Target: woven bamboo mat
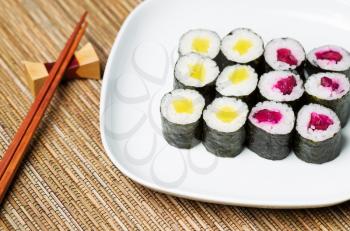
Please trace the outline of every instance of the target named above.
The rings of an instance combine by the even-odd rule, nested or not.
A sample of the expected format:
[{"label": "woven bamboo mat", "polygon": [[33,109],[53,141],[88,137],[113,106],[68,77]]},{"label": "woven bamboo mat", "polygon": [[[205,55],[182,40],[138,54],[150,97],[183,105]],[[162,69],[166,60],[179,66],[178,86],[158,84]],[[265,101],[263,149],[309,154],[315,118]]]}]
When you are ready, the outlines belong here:
[{"label": "woven bamboo mat", "polygon": [[[272,210],[243,208],[202,203],[173,197],[154,192],[134,183],[123,175],[110,161],[104,151],[100,140],[98,111],[101,82],[88,80],[74,80],[61,86],[44,121],[41,126],[15,181],[0,211],[0,230],[21,230],[110,230],[114,229],[133,230],[183,229],[258,230],[350,230],[350,203],[345,203],[334,207],[308,210]],[[5,150],[33,99],[20,78],[25,75],[21,60],[41,61],[46,60],[54,60],[72,29],[81,12],[86,9],[90,12],[89,19],[90,24],[84,42],[89,41],[95,46],[104,66],[116,34],[123,21],[130,11],[138,4],[138,0],[118,0],[112,1],[88,0],[84,1],[72,0],[53,1],[41,0],[0,0],[0,153]]]}]

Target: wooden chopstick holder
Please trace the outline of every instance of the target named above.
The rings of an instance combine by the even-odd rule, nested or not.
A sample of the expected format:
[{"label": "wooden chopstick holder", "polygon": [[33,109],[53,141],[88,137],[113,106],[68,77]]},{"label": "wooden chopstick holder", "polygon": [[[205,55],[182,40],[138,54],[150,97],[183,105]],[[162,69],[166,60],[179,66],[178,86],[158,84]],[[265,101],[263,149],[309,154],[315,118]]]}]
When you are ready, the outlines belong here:
[{"label": "wooden chopstick holder", "polygon": [[[93,79],[97,80],[101,79],[100,61],[94,48],[91,43],[88,43],[75,53],[65,73],[64,78],[65,80],[69,79],[78,78],[82,78]],[[26,78],[25,82],[33,95],[36,96],[41,88],[44,82],[48,77],[51,69],[54,63],[39,63],[24,61],[24,65],[27,72]]]}]

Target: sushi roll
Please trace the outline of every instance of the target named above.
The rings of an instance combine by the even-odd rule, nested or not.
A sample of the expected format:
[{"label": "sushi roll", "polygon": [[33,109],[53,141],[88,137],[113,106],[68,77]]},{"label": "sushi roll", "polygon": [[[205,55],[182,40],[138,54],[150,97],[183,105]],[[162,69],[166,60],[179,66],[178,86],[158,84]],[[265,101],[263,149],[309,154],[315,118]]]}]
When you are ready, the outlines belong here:
[{"label": "sushi roll", "polygon": [[247,147],[252,151],[264,158],[274,160],[280,160],[286,158],[291,151],[292,141],[292,131],[294,127],[295,119],[294,113],[292,109],[289,105],[281,103],[268,101],[258,103],[255,107],[253,107],[249,115],[248,120]]},{"label": "sushi roll", "polygon": [[221,40],[217,33],[213,31],[201,29],[195,29],[189,31],[182,35],[180,39],[179,46],[179,55],[181,56],[186,55],[190,53],[196,53],[207,57],[211,59],[215,59],[218,55],[220,51]]},{"label": "sushi roll", "polygon": [[296,136],[294,140],[294,152],[303,161],[311,163],[320,164],[333,160],[340,154],[341,146],[341,141],[340,122],[336,114],[330,109],[317,104],[310,104],[305,106],[298,112],[296,127]]},{"label": "sushi roll", "polygon": [[190,53],[190,54],[180,57],[177,62],[175,66],[175,72],[174,89],[193,89],[198,90],[205,98],[207,104],[215,97],[215,81],[219,74],[219,69],[215,61],[209,58],[194,53]]},{"label": "sushi roll", "polygon": [[262,75],[259,81],[258,85],[260,96],[263,100],[267,100],[279,102],[284,102],[291,105],[296,112],[300,108],[303,94],[304,93],[303,82],[299,76],[299,75],[289,71],[272,71]]},{"label": "sushi roll", "polygon": [[257,34],[251,30],[246,28],[240,28],[234,30],[222,39],[221,46],[221,56],[222,54],[220,65],[222,69],[226,66],[236,64],[247,64],[252,66],[257,72],[262,71],[263,58],[264,46],[262,38]]},{"label": "sushi roll", "polygon": [[306,97],[309,103],[317,103],[327,107],[331,109],[336,113],[339,118],[341,122],[341,126],[343,127],[346,125],[349,115],[349,93],[350,85],[349,80],[344,74],[338,73],[317,73],[319,74],[314,74],[309,77],[306,82],[305,87]]},{"label": "sushi roll", "polygon": [[305,76],[309,76],[315,73],[322,72],[339,72],[349,76],[350,62],[350,53],[342,47],[331,45],[326,45],[314,49],[309,52],[307,56],[307,59],[305,71]]},{"label": "sushi roll", "polygon": [[306,55],[304,49],[301,44],[297,40],[290,38],[277,38],[279,39],[274,39],[267,43],[265,47],[264,55],[265,63],[265,71],[267,72],[272,70],[283,71],[296,71],[300,74],[302,74],[303,64],[305,60]]},{"label": "sushi roll", "polygon": [[189,149],[200,143],[202,134],[202,123],[201,118],[203,109],[205,105],[204,98],[197,91],[188,89],[176,89],[162,97],[160,109],[163,136],[170,145],[180,148]]},{"label": "sushi roll", "polygon": [[258,76],[254,69],[248,65],[242,65],[239,64],[231,66],[227,66],[220,74],[216,81],[216,89],[217,95],[221,96],[234,97],[239,98],[246,102],[249,106],[253,106],[255,103],[255,91],[257,87],[258,80]]},{"label": "sushi roll", "polygon": [[245,136],[246,134],[244,125],[246,121],[248,113],[248,107],[244,102],[238,99],[223,97],[215,99],[211,104],[207,106],[203,113],[204,126],[203,133],[203,144],[208,151],[220,157],[233,157],[238,155],[244,149]]}]

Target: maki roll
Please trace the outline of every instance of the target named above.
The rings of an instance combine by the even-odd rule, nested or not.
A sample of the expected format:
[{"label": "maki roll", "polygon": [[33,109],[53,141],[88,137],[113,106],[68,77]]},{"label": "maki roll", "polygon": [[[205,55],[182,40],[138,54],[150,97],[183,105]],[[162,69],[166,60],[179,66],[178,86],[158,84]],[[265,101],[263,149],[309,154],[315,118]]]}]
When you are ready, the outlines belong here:
[{"label": "maki roll", "polygon": [[267,72],[272,70],[283,71],[289,70],[292,71],[296,71],[300,74],[302,74],[302,70],[305,59],[305,53],[304,49],[301,44],[297,40],[290,38],[277,38],[279,39],[274,39],[267,43],[265,47],[264,55],[265,63],[265,71]]},{"label": "maki roll", "polygon": [[222,39],[221,46],[221,61],[220,65],[222,69],[226,66],[238,63],[239,64],[246,64],[250,65],[258,71],[261,71],[263,62],[263,58],[264,46],[262,38],[257,34],[251,30],[246,28],[240,28],[234,30]]},{"label": "maki roll", "polygon": [[234,97],[239,98],[246,102],[249,106],[253,106],[255,103],[255,91],[257,87],[258,80],[258,76],[254,69],[248,65],[242,65],[239,64],[231,66],[227,66],[220,74],[216,81],[216,89],[217,95],[221,96]]},{"label": "maki roll", "polygon": [[196,30],[191,30],[182,35],[180,39],[179,46],[179,55],[181,56],[186,55],[190,53],[196,53],[210,58],[211,59],[215,59],[219,53],[220,51],[220,46],[221,40],[217,33],[213,31],[201,29],[194,29]]},{"label": "maki roll", "polygon": [[346,125],[349,115],[349,93],[350,85],[349,80],[344,74],[336,73],[317,73],[319,74],[314,74],[309,77],[305,84],[306,99],[311,103],[317,103],[327,107],[331,109],[336,113],[339,118],[341,122],[341,126],[343,127]]},{"label": "maki roll", "polygon": [[265,100],[269,100],[279,102],[284,102],[291,105],[296,112],[300,108],[302,101],[301,99],[304,93],[303,82],[298,74],[293,73],[289,71],[272,71],[262,75],[259,81],[258,86],[261,97]]},{"label": "maki roll", "polygon": [[193,89],[198,90],[205,98],[207,104],[215,97],[215,81],[219,73],[219,69],[215,61],[211,59],[194,53],[190,53],[190,54],[180,57],[177,62],[175,66],[175,70],[174,89]]},{"label": "maki roll", "polygon": [[336,114],[332,110],[317,104],[310,104],[304,106],[299,112],[297,117],[296,130],[297,132],[294,141],[294,152],[299,158],[306,162],[320,164],[333,160],[340,154],[341,146],[341,141],[340,122]]},{"label": "maki roll", "polygon": [[184,89],[178,89],[166,94],[162,99],[160,108],[162,125],[162,129],[163,135],[166,141],[171,145],[176,147],[185,149],[189,149],[195,146],[200,143],[202,132],[202,128],[201,117],[202,113],[205,103],[204,98],[198,92],[194,90]]},{"label": "maki roll", "polygon": [[286,104],[269,101],[265,101],[257,104],[251,111],[248,118],[248,125],[247,144],[248,148],[263,158],[274,160],[280,160],[285,158],[290,154],[292,143],[292,131],[294,126],[295,120],[294,112],[290,106]]},{"label": "maki roll", "polygon": [[350,53],[342,47],[331,45],[326,45],[314,49],[309,52],[307,56],[307,59],[305,71],[305,75],[309,76],[315,73],[322,72],[340,72],[348,76],[349,76],[350,62]]},{"label": "maki roll", "polygon": [[239,99],[225,97],[216,98],[204,111],[203,114],[204,123],[203,144],[208,151],[220,157],[233,157],[238,155],[244,149],[245,135],[246,135],[244,125],[247,119],[248,109],[247,105]]}]

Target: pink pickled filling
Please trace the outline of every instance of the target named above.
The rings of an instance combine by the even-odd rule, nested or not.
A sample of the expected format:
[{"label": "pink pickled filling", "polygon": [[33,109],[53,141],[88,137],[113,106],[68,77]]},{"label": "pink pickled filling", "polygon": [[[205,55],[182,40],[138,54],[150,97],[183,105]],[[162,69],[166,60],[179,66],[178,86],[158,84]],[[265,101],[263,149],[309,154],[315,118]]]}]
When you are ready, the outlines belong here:
[{"label": "pink pickled filling", "polygon": [[291,65],[297,65],[298,63],[297,59],[295,57],[292,53],[290,49],[284,48],[282,48],[277,50],[277,60],[288,64]]},{"label": "pink pickled filling", "polygon": [[327,50],[329,51],[316,52],[315,54],[317,59],[322,60],[328,60],[337,62],[341,61],[343,57],[342,56],[339,52],[331,50]]},{"label": "pink pickled filling", "polygon": [[338,89],[339,88],[339,84],[331,79],[332,78],[326,77],[322,77],[321,80],[321,85],[324,87],[328,87],[332,89],[334,91]]},{"label": "pink pickled filling", "polygon": [[280,112],[276,111],[274,111],[266,109],[263,109],[257,112],[253,115],[253,118],[257,119],[259,123],[263,123],[261,122],[267,123],[276,124],[281,120],[282,116],[282,115]]},{"label": "pink pickled filling", "polygon": [[308,127],[313,129],[314,130],[323,130],[321,131],[327,130],[329,126],[333,124],[333,120],[329,117],[328,116],[323,114],[319,114],[315,112],[312,112],[311,115],[311,119],[310,119]]},{"label": "pink pickled filling", "polygon": [[280,79],[273,87],[277,88],[281,91],[283,95],[288,95],[292,93],[293,89],[297,84],[295,77],[291,75],[285,78]]}]

